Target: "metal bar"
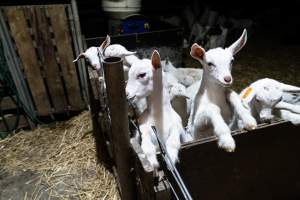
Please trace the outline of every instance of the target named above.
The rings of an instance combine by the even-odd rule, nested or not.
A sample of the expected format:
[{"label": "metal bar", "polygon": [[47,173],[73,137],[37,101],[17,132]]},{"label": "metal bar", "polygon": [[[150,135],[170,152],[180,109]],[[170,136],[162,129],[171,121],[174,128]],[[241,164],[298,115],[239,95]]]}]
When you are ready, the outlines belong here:
[{"label": "metal bar", "polygon": [[[82,37],[81,31],[80,22],[77,5],[76,0],[72,0],[71,3],[71,11],[73,12],[68,12],[71,18],[70,22],[71,20],[70,26],[72,34],[74,39],[73,41],[76,55],[78,55],[82,52],[84,51],[84,37]],[[85,69],[86,67],[83,59],[76,63],[78,63],[78,68],[80,77],[80,81],[82,86],[83,97],[86,103],[90,102],[88,100],[89,97],[88,92],[88,84],[87,82],[88,76]]]},{"label": "metal bar", "polygon": [[[17,87],[16,88],[22,102],[23,106],[26,106],[26,109],[32,116],[30,116],[36,118],[36,114],[34,105],[27,86],[23,77],[23,73],[21,71],[20,62],[17,58],[17,56],[12,43],[9,32],[6,26],[3,14],[1,10],[0,11],[0,37],[2,40],[5,55],[8,66],[13,79]],[[30,117],[29,124],[32,129],[36,126]]]},{"label": "metal bar", "polygon": [[[130,36],[135,36],[139,35],[139,36],[143,35],[147,35],[155,33],[161,33],[173,31],[183,31],[183,29],[181,28],[171,28],[173,29],[161,30],[154,31],[148,32],[136,33],[127,34],[112,36],[111,38],[125,37]],[[90,38],[86,38],[86,41],[95,40],[95,39],[99,39],[99,40],[104,38],[106,37],[92,37]]]},{"label": "metal bar", "polygon": [[111,135],[117,173],[117,178],[120,185],[121,197],[125,200],[133,200],[137,198],[134,188],[135,184],[134,185],[133,164],[133,158],[131,157],[130,148],[129,128],[128,115],[128,111],[126,98],[125,91],[125,85],[123,68],[123,64],[121,58],[113,57],[105,59],[103,64],[104,68],[104,74],[105,80],[108,99],[109,108],[111,121]]},{"label": "metal bar", "polygon": [[[176,167],[172,162],[172,161],[168,153],[164,144],[161,140],[157,133],[156,129],[153,125],[152,128],[152,129],[154,133],[156,136],[159,146],[161,150],[161,153],[163,157],[165,162],[161,163],[164,165],[165,169],[164,171],[166,172],[166,171],[170,173],[171,177],[176,183],[177,188],[179,189],[182,195],[181,195],[184,199],[188,200],[192,200],[193,199],[190,194],[185,185]],[[172,185],[171,181],[170,184],[171,185]]]}]

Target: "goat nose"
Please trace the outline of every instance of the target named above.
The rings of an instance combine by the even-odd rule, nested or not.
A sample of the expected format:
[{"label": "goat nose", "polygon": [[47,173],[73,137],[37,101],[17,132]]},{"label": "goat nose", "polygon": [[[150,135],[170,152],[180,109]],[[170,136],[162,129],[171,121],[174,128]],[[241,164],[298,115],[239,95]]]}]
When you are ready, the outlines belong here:
[{"label": "goat nose", "polygon": [[230,83],[232,80],[231,76],[226,76],[225,75],[224,80],[226,83]]}]

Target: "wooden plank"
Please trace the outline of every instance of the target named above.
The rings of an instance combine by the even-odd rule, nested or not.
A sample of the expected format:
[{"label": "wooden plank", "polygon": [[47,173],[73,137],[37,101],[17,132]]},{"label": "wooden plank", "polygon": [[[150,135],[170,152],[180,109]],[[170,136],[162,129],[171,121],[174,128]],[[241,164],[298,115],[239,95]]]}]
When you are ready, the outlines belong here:
[{"label": "wooden plank", "polygon": [[[13,100],[12,101],[11,97],[7,96],[8,97],[4,97],[1,101],[0,103],[1,105],[1,109],[5,111],[5,110],[16,109],[17,107],[17,106]],[[15,96],[14,97],[15,99]]]},{"label": "wooden plank", "polygon": [[100,96],[99,88],[99,78],[97,73],[96,70],[92,70],[91,69],[87,70],[89,71],[89,81],[91,82],[91,86],[93,94],[93,98],[98,100],[100,99],[99,96],[100,98],[99,94]]},{"label": "wooden plank", "polygon": [[54,113],[63,113],[67,111],[67,103],[64,92],[63,88],[63,84],[61,80],[59,68],[56,61],[56,57],[53,44],[52,43],[51,32],[50,32],[46,14],[44,7],[34,6],[25,9],[24,8],[24,12],[26,16],[30,21],[32,25],[32,33],[35,39],[35,41],[39,50],[40,55],[42,64],[44,68],[44,72],[48,87],[53,106],[54,110],[53,109]]},{"label": "wooden plank", "polygon": [[[105,165],[106,168],[111,168],[112,164],[111,153],[110,153],[106,144],[107,142],[104,133],[104,128],[99,120],[100,102],[98,101],[100,100],[95,98],[95,92],[98,92],[94,90],[93,89],[91,82],[94,80],[88,79],[88,88],[90,104],[90,109],[92,121],[93,129],[93,134],[95,138],[97,157],[100,162]],[[96,79],[98,78],[93,78]]]},{"label": "wooden plank", "polygon": [[[20,116],[20,117],[18,126],[16,130],[18,130],[22,128],[26,128],[29,127],[29,124],[25,116],[23,115]],[[15,125],[16,119],[16,115],[6,115],[5,118],[9,127],[11,128]],[[2,119],[0,117],[0,131],[6,131],[6,128]]]},{"label": "wooden plank", "polygon": [[29,31],[24,13],[22,8],[10,7],[4,9],[5,13],[9,22],[9,24],[12,36],[15,40],[19,55],[23,65],[25,74],[35,103],[38,115],[48,115],[52,112],[50,106],[46,93],[46,89],[43,82],[37,56],[34,48],[32,39]]},{"label": "wooden plank", "polygon": [[70,106],[71,106],[71,110],[80,110],[84,108],[84,104],[81,96],[79,82],[77,76],[76,67],[74,63],[72,62],[75,56],[73,54],[71,37],[69,33],[69,26],[65,11],[65,6],[56,5],[58,6],[51,6],[46,9],[49,15],[54,34],[55,44],[56,44],[59,61],[61,65],[62,71],[64,78],[68,94],[68,98]]},{"label": "wooden plank", "polygon": [[154,184],[154,170],[152,166],[143,152],[138,142],[134,137],[130,141],[133,154],[134,158],[134,164],[136,184],[137,193],[138,199],[142,199],[147,200],[155,199]]},{"label": "wooden plank", "polygon": [[300,127],[287,123],[275,123],[277,124],[266,125],[259,128],[248,133],[238,133],[233,136],[237,144],[237,150],[233,153],[228,153],[218,148],[216,142],[216,138],[204,141],[187,144],[181,149],[179,157],[180,161],[178,165],[184,180],[193,198],[197,199],[250,200],[256,199],[261,200],[289,199],[294,200],[299,199],[300,195],[300,163],[299,156],[300,152],[299,148],[300,144]]}]

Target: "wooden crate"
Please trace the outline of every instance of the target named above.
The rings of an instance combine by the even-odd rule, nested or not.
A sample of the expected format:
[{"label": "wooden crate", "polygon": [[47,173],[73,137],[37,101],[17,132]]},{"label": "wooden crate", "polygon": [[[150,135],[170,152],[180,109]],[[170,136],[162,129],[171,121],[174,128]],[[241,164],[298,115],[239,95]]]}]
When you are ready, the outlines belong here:
[{"label": "wooden crate", "polygon": [[179,160],[180,158],[179,168],[185,182],[194,199],[208,199],[213,200],[217,199],[232,200],[254,200],[285,200],[283,199],[295,200],[300,198],[300,160],[298,159],[300,151],[298,147],[300,146],[300,127],[284,121],[275,121],[270,124],[262,124],[255,130],[249,132],[243,131],[237,131],[232,133],[238,147],[234,153],[227,153],[217,148],[216,137],[207,138],[183,145],[180,151]]},{"label": "wooden crate", "polygon": [[82,85],[80,83],[78,71],[78,66],[72,62],[76,56],[74,50],[74,34],[71,33],[72,26],[70,25],[71,15],[70,5],[41,5],[37,6],[16,6],[2,7],[1,10],[4,16],[11,38],[14,43],[17,54],[21,63],[21,69],[23,73],[23,77],[19,77],[25,79],[31,94],[34,103],[37,116],[46,116],[64,113],[71,111],[80,111],[86,107],[81,89]]}]

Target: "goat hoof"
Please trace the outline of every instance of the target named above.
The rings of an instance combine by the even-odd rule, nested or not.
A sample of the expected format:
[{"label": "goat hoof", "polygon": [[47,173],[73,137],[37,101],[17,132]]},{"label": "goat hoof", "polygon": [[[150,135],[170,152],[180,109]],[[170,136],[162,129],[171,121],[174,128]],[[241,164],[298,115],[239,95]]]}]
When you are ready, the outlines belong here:
[{"label": "goat hoof", "polygon": [[251,131],[249,130],[253,130],[257,128],[257,124],[256,120],[252,117],[246,120],[248,121],[245,123],[244,122],[244,127],[245,129]]},{"label": "goat hoof", "polygon": [[227,152],[234,152],[236,147],[235,141],[234,140],[231,135],[229,136],[221,136],[218,141],[218,146],[223,149]]},{"label": "goat hoof", "polygon": [[250,131],[251,130],[255,130],[257,128],[257,124],[246,124],[245,127],[246,130]]},{"label": "goat hoof", "polygon": [[155,158],[153,157],[148,157],[148,160],[154,169],[155,169],[159,168],[159,164],[157,158],[156,160],[156,156]]}]

